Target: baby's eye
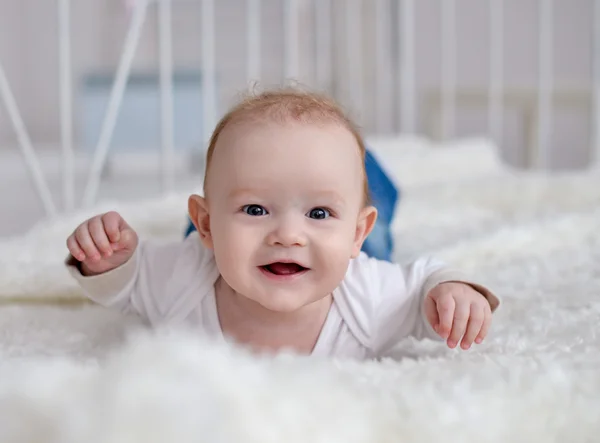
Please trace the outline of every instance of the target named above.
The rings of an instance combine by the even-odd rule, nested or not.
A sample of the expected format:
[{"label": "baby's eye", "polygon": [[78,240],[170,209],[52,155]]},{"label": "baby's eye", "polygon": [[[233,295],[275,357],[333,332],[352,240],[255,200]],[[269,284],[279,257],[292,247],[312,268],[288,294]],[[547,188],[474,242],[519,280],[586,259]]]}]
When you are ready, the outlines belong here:
[{"label": "baby's eye", "polygon": [[326,209],[322,208],[314,208],[307,214],[310,218],[315,219],[324,219],[330,216],[330,212]]},{"label": "baby's eye", "polygon": [[245,213],[251,216],[262,216],[267,214],[267,213],[266,209],[259,205],[253,204],[249,204],[251,205],[245,205],[242,209]]}]

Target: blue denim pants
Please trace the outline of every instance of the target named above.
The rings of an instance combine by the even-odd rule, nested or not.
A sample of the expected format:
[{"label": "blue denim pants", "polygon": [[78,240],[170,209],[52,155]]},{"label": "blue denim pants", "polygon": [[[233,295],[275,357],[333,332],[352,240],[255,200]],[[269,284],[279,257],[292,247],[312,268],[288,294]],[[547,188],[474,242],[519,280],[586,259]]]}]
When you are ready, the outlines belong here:
[{"label": "blue denim pants", "polygon": [[[399,190],[385,172],[373,154],[367,149],[365,160],[365,166],[369,187],[369,191],[372,203],[378,209],[378,217],[375,226],[363,244],[362,250],[369,256],[382,260],[391,261],[394,245],[393,236],[391,230],[391,226],[397,204],[400,198],[400,194]],[[195,231],[195,226],[190,221],[185,233],[185,237]]]}]

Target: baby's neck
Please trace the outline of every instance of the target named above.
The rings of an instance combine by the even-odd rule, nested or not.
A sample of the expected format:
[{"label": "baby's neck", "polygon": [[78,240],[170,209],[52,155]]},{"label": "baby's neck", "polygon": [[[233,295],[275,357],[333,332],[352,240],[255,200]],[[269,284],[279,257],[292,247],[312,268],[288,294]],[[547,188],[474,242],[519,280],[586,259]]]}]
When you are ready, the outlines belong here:
[{"label": "baby's neck", "polygon": [[249,346],[259,352],[276,352],[290,349],[302,354],[310,354],[315,346],[332,304],[332,299],[331,295],[291,313],[283,313],[271,311],[241,295],[237,294],[221,277],[215,285],[215,291],[218,315],[223,334],[241,344]]}]

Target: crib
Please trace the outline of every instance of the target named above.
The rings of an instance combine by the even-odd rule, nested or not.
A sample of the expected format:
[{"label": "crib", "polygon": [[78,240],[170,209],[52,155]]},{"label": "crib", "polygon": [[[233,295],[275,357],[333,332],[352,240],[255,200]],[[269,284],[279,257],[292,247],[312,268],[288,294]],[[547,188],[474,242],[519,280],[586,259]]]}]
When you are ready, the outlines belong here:
[{"label": "crib", "polygon": [[[41,7],[53,10],[57,19],[59,144],[47,149],[38,147],[19,106],[19,98],[0,51],[0,98],[19,156],[1,158],[5,211],[30,215],[0,241],[0,442],[55,441],[367,442],[488,441],[594,441],[600,430],[599,322],[600,306],[600,1],[417,0],[134,0],[108,4],[122,32],[115,72],[92,73],[78,90],[74,18],[82,3],[61,0]],[[470,351],[450,350],[435,342],[406,340],[385,360],[368,362],[310,361],[291,355],[259,360],[242,350],[199,340],[188,331],[150,331],[139,319],[110,312],[88,302],[63,268],[66,235],[87,215],[118,209],[144,238],[176,242],[184,233],[187,195],[201,186],[203,152],[212,128],[229,102],[249,88],[294,81],[337,97],[360,121],[370,147],[402,190],[402,200],[392,226],[397,246],[393,260],[404,262],[420,255],[435,255],[481,278],[505,299],[487,342]],[[157,127],[141,150],[123,129],[141,102],[155,113],[145,124]],[[202,56],[190,56],[192,68],[179,70],[176,60],[187,57],[179,48],[187,19],[200,26],[190,38]],[[519,86],[513,79],[514,52],[527,59],[529,85]],[[200,129],[178,130],[182,109],[198,109]],[[584,123],[565,133],[564,113],[575,112]],[[235,23],[232,40],[224,42],[219,33],[225,22]],[[224,48],[244,55],[233,63],[224,54]],[[468,17],[479,17],[475,27]]]},{"label": "crib", "polygon": [[[291,79],[333,95],[351,110],[371,138],[421,135],[442,142],[473,135],[485,136],[506,151],[511,144],[521,145],[514,161],[527,168],[550,168],[552,150],[566,151],[553,138],[576,137],[579,152],[567,152],[561,161],[578,155],[577,168],[595,162],[599,148],[598,14],[596,2],[590,0],[568,6],[548,0],[518,5],[503,1],[473,2],[427,2],[378,0],[373,2],[286,0],[274,4],[239,0],[221,4],[208,0],[134,1],[115,6],[118,18],[106,24],[122,27],[123,41],[113,46],[120,51],[114,72],[99,72],[96,91],[81,91],[80,83],[94,84],[94,73],[86,77],[73,66],[73,33],[78,15],[72,16],[73,5],[67,0],[57,3],[58,34],[57,45],[60,133],[54,149],[36,149],[0,59],[0,94],[5,112],[5,138],[15,141],[21,158],[3,158],[8,170],[27,171],[45,215],[50,216],[95,204],[111,154],[118,156],[121,145],[138,143],[144,146],[129,163],[141,164],[151,156],[162,187],[151,192],[172,192],[183,163],[200,162],[212,127],[236,94],[255,83],[282,84]],[[199,44],[188,50],[202,53],[194,76],[179,72],[174,64],[173,17],[197,14]],[[562,28],[584,27],[576,36],[564,35],[579,46],[579,74],[556,76],[557,68],[569,61],[565,49],[554,45]],[[132,141],[122,134],[125,122],[131,122],[139,107],[149,103],[148,120],[138,132],[152,132],[154,139]],[[236,66],[223,57],[217,30],[230,20],[238,26],[228,34],[242,59]],[[157,62],[157,68],[136,68],[136,52],[152,30],[158,55],[145,63]],[[538,55],[527,67],[536,74],[515,82],[512,53],[521,46],[531,48],[519,56]],[[555,134],[559,115],[573,111],[587,124],[565,134]],[[470,44],[478,28],[469,22],[471,15],[485,24],[485,35],[478,36],[488,44]],[[201,130],[193,132],[180,109],[199,114]],[[150,81],[154,85],[134,104],[136,84]],[[232,7],[241,11],[234,19],[218,12]],[[267,45],[273,33],[283,40],[278,47]],[[473,76],[462,68],[460,56],[470,69],[481,71]],[[97,103],[92,102],[102,80],[105,84]],[[518,119],[518,129],[506,130],[510,119]],[[244,71],[233,80],[226,80],[232,69]],[[427,39],[419,38],[418,24],[429,34]],[[184,82],[197,82],[195,89],[185,89]],[[46,174],[62,182],[59,189]],[[76,171],[87,176],[78,182]],[[193,98],[184,104],[180,95]],[[522,18],[514,10],[523,7]],[[563,16],[576,16],[569,23]],[[466,57],[473,50],[478,57]]]}]

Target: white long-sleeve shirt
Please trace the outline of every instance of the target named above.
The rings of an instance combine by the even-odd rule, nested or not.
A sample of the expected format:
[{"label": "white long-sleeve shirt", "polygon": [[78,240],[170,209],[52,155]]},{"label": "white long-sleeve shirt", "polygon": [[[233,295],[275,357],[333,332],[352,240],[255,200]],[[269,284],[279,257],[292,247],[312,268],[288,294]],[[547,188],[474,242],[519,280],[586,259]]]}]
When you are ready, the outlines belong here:
[{"label": "white long-sleeve shirt", "polygon": [[[472,282],[462,272],[448,268],[442,262],[428,258],[419,259],[406,266],[374,259],[362,254],[351,261],[344,279],[333,293],[333,302],[312,354],[359,359],[372,358],[384,355],[401,340],[409,336],[441,340],[424,315],[423,304],[425,295],[440,282],[459,281],[470,284],[487,298],[494,311],[499,304],[498,298],[482,285]],[[220,275],[212,251],[203,247],[196,232],[181,242],[162,244],[141,242],[133,255],[125,264],[104,274],[84,277],[73,257],[69,257],[66,263],[71,274],[79,283],[87,296],[93,301],[105,307],[117,309],[125,313],[136,313],[154,326],[165,324],[179,324],[198,328],[208,335],[221,340],[225,339],[219,323],[214,285]]]}]

